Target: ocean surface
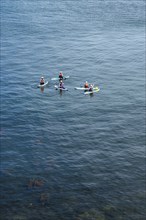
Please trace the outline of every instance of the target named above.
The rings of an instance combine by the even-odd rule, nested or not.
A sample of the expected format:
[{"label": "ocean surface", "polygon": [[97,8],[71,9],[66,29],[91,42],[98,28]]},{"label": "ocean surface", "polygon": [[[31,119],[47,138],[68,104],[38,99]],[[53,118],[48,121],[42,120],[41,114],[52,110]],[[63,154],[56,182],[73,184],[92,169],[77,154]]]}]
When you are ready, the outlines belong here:
[{"label": "ocean surface", "polygon": [[[145,146],[146,142],[145,103],[145,0],[139,0],[25,0],[1,0],[1,116],[1,126],[0,130],[1,140],[1,187],[1,220],[133,220],[144,220],[146,216],[146,192]],[[101,88],[99,92],[92,95],[85,95],[83,91],[76,90],[73,88],[83,86],[86,80]],[[63,81],[68,91],[60,92],[53,87],[59,81],[53,82],[50,78],[57,77],[60,71],[70,78]],[[50,82],[44,89],[36,88],[42,75]]]}]

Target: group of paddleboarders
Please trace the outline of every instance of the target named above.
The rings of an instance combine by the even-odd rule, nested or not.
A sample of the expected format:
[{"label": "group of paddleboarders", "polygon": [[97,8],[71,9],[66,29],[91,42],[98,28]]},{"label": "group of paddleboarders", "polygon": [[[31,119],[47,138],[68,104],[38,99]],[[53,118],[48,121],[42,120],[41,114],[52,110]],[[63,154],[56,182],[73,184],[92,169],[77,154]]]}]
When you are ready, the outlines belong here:
[{"label": "group of paddleboarders", "polygon": [[[65,89],[63,81],[64,77],[63,78],[63,74],[64,73],[60,72],[58,77],[59,81],[59,86],[58,87],[62,89]],[[86,81],[84,85],[85,91],[88,91],[93,92],[93,89],[94,85],[90,84]],[[45,80],[43,76],[40,78],[40,85],[44,85],[45,84]]]},{"label": "group of paddleboarders", "polygon": [[[59,81],[59,88],[64,89],[65,89],[63,81],[64,77],[63,79],[63,74],[64,73],[60,72],[58,77]],[[43,76],[40,78],[40,85],[44,85],[45,84],[45,80]]]},{"label": "group of paddleboarders", "polygon": [[[60,86],[63,86],[63,74],[64,73],[60,72],[58,78],[59,78]],[[44,85],[45,84],[45,80],[43,76],[40,78],[40,85]]]}]

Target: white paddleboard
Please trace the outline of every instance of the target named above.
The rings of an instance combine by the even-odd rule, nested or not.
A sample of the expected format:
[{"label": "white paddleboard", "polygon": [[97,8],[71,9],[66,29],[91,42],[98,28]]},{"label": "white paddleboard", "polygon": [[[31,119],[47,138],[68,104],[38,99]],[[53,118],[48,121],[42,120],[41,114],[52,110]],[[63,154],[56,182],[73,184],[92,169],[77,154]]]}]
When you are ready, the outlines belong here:
[{"label": "white paddleboard", "polygon": [[[50,79],[53,81],[60,80],[60,78],[59,77],[55,77]],[[65,80],[69,78],[69,76],[65,76],[67,77],[63,77],[63,80]]]},{"label": "white paddleboard", "polygon": [[88,91],[84,92],[85,95],[92,94],[96,92],[99,92],[100,89],[97,87],[92,90],[94,91]]},{"label": "white paddleboard", "polygon": [[41,88],[46,86],[48,84],[48,80],[47,82],[41,85],[40,83],[37,87]]},{"label": "white paddleboard", "polygon": [[80,87],[76,87],[73,89],[80,90],[89,90],[89,88]]},{"label": "white paddleboard", "polygon": [[60,87],[56,85],[54,86],[56,90],[67,91],[69,89],[65,88],[60,88]]}]

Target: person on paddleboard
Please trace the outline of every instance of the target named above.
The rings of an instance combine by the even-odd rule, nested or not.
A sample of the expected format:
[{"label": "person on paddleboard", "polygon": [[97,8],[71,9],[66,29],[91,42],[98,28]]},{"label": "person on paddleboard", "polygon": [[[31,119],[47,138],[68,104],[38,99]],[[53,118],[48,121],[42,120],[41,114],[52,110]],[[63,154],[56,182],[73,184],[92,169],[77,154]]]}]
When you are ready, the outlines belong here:
[{"label": "person on paddleboard", "polygon": [[86,81],[84,85],[84,88],[89,88],[88,82]]},{"label": "person on paddleboard", "polygon": [[59,74],[59,80],[63,80],[63,73],[61,71]]},{"label": "person on paddleboard", "polygon": [[61,80],[59,84],[59,88],[63,88],[64,90],[64,84],[62,80]]},{"label": "person on paddleboard", "polygon": [[40,81],[40,85],[43,85],[45,82],[44,77],[41,77]]},{"label": "person on paddleboard", "polygon": [[91,84],[89,88],[90,93],[92,90],[93,92],[93,85]]}]

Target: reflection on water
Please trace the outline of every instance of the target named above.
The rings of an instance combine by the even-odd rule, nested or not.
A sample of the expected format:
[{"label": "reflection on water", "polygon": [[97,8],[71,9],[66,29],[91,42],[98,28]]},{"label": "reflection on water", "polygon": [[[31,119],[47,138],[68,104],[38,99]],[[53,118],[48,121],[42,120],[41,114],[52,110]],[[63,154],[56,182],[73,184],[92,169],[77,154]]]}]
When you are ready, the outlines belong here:
[{"label": "reflection on water", "polygon": [[40,89],[43,94],[44,91],[44,87],[41,87]]}]

